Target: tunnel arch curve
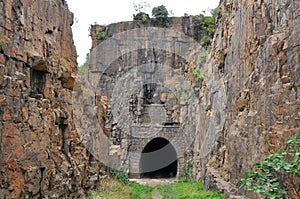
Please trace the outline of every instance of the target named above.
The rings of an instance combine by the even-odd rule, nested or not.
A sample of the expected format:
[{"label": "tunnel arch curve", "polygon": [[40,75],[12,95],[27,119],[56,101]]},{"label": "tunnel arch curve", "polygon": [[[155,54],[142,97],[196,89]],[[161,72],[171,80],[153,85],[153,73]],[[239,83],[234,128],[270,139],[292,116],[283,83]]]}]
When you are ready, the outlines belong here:
[{"label": "tunnel arch curve", "polygon": [[150,140],[145,146],[142,151],[140,159],[140,177],[145,178],[172,178],[177,176],[179,166],[178,157],[176,149],[173,145],[168,139],[161,137],[157,137]]}]

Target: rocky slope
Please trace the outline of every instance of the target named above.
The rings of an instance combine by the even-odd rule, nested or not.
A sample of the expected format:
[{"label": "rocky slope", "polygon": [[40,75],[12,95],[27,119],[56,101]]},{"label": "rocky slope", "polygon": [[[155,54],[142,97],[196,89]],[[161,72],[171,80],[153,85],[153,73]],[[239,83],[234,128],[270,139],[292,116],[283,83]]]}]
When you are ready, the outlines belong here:
[{"label": "rocky slope", "polygon": [[77,72],[76,52],[72,37],[71,26],[73,22],[73,15],[69,11],[64,0],[39,1],[21,0],[16,1],[8,0],[0,2],[0,134],[0,198],[75,198],[84,197],[86,190],[97,186],[99,171],[97,165],[93,167],[95,171],[90,170],[92,160],[90,155],[82,144],[76,132],[72,114],[72,92]]},{"label": "rocky slope", "polygon": [[[242,191],[235,188],[237,181],[242,177],[244,172],[249,171],[254,163],[260,161],[271,152],[276,152],[284,145],[284,141],[294,133],[300,133],[300,101],[299,97],[300,79],[300,1],[287,0],[283,1],[275,1],[257,0],[253,1],[241,0],[223,0],[221,4],[221,12],[211,51],[206,68],[206,78],[202,85],[200,108],[200,112],[197,120],[198,124],[198,135],[194,150],[195,154],[194,159],[196,166],[195,172],[199,179],[204,179],[207,188],[212,188],[216,185],[234,194]],[[288,185],[290,198],[299,198],[299,181]]]}]

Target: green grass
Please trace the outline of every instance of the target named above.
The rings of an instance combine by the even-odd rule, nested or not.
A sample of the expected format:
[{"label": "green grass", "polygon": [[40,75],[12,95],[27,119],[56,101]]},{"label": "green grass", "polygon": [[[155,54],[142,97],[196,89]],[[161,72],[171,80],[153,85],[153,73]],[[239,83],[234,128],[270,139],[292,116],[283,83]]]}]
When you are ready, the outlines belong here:
[{"label": "green grass", "polygon": [[148,199],[152,199],[156,195],[162,196],[162,199],[222,199],[226,197],[218,192],[209,192],[204,190],[201,182],[195,181],[181,181],[167,185],[161,185],[153,187],[146,186],[135,183],[123,184],[117,181],[109,179],[104,181],[101,189],[97,191],[90,194],[88,198],[91,199]]}]

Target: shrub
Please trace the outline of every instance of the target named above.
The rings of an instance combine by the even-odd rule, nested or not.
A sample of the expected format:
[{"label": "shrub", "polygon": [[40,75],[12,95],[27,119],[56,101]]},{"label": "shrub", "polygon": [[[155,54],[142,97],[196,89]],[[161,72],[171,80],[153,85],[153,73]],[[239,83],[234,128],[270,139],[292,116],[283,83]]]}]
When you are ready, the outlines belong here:
[{"label": "shrub", "polygon": [[154,22],[158,24],[159,25],[164,26],[162,27],[167,28],[169,25],[169,13],[165,6],[163,5],[160,6],[156,7],[155,6],[152,10],[152,15],[154,18]]},{"label": "shrub", "polygon": [[206,13],[208,12],[204,11],[203,10],[203,14],[200,14],[198,17],[198,23],[200,24],[201,30],[202,40],[201,38],[200,44],[201,46],[206,47],[210,45],[211,43],[210,39],[211,40],[214,34],[216,25],[216,20],[219,15],[220,11],[219,7],[216,8],[211,10],[210,11],[210,16],[207,16]]},{"label": "shrub", "polygon": [[4,53],[5,49],[5,46],[2,44],[0,44],[0,53]]},{"label": "shrub", "polygon": [[111,168],[110,171],[110,175],[116,180],[124,184],[128,184],[129,182],[129,178],[128,173],[124,170],[126,170],[125,167],[123,167],[119,170],[115,169],[116,168]]},{"label": "shrub", "polygon": [[142,17],[142,22],[145,23],[146,23],[148,19],[147,16],[148,15],[143,14]]},{"label": "shrub", "polygon": [[196,68],[193,70],[193,74],[195,77],[197,82],[198,81],[199,82],[200,81],[204,78],[203,73],[200,69]]},{"label": "shrub", "polygon": [[[283,196],[287,194],[287,188],[282,182],[282,180],[289,180],[294,177],[299,176],[300,172],[300,136],[296,134],[286,141],[286,145],[285,150],[281,149],[279,152],[270,154],[262,163],[257,163],[253,165],[255,169],[249,172],[245,172],[245,178],[240,179],[239,183],[243,188],[247,190],[256,192],[266,196],[272,199],[285,197]],[[280,180],[279,177],[285,176],[285,179]]]},{"label": "shrub", "polygon": [[134,9],[137,14],[133,14],[133,19],[136,20],[140,20],[143,22],[141,23],[146,23],[148,20],[149,16],[146,12],[146,11],[150,6],[150,4],[146,2],[141,2],[137,4],[133,4]]},{"label": "shrub", "polygon": [[190,161],[188,161],[186,165],[183,166],[180,172],[180,179],[184,181],[187,181],[192,180],[192,173],[193,163]]},{"label": "shrub", "polygon": [[105,30],[101,27],[97,30],[96,35],[97,39],[102,40],[104,40],[105,39],[107,34]]}]

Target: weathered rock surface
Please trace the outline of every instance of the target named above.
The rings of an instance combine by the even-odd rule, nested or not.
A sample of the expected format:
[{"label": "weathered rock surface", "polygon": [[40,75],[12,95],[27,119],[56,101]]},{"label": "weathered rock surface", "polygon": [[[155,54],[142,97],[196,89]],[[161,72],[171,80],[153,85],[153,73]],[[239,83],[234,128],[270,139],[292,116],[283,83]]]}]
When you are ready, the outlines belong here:
[{"label": "weathered rock surface", "polygon": [[[90,54],[90,62],[87,77],[99,99],[103,98],[107,99],[109,110],[103,111],[103,116],[109,115],[106,120],[105,131],[112,143],[108,165],[116,167],[122,165],[128,168],[130,176],[139,177],[142,172],[141,154],[143,150],[150,141],[160,137],[169,141],[176,151],[179,163],[177,167],[182,168],[187,160],[186,148],[190,147],[194,141],[195,124],[191,118],[195,116],[196,112],[188,101],[192,100],[193,90],[191,83],[195,78],[192,73],[197,64],[198,56],[192,56],[205,50],[198,44],[201,39],[200,26],[196,16],[170,18],[169,28],[162,28],[149,19],[146,23],[137,18],[133,21],[116,23],[105,26],[91,25],[92,48]],[[180,169],[176,169],[173,173],[177,174]]]},{"label": "weathered rock surface", "polygon": [[[300,133],[300,119],[299,115],[300,105],[299,93],[300,77],[300,37],[300,2],[291,0],[281,1],[271,1],[223,0],[221,4],[221,11],[218,28],[216,31],[211,53],[207,63],[205,84],[200,93],[205,93],[200,98],[200,110],[198,120],[197,139],[194,150],[195,154],[194,161],[196,165],[195,174],[204,181],[207,188],[213,188],[217,184],[224,189],[233,194],[241,191],[234,187],[243,174],[251,169],[253,164],[260,161],[271,152],[276,152],[284,145],[284,141],[294,133]],[[286,177],[289,189],[289,198],[299,198],[299,181],[293,184]],[[214,122],[214,128],[209,127]]]},{"label": "weathered rock surface", "polygon": [[[244,176],[244,172],[251,170],[254,163],[259,161],[272,152],[278,151],[284,144],[286,139],[294,133],[300,133],[299,97],[300,71],[299,65],[300,59],[299,52],[300,19],[299,2],[290,0],[282,1],[269,1],[223,0],[220,5],[220,14],[218,18],[218,27],[215,34],[211,51],[203,71],[205,75],[204,80],[197,83],[192,73],[195,65],[185,64],[183,74],[187,81],[196,84],[200,102],[193,111],[197,110],[197,116],[192,125],[196,126],[196,137],[193,151],[194,173],[197,178],[204,181],[207,189],[219,188],[233,196],[246,193],[235,186],[239,179]],[[131,29],[151,26],[151,23],[142,24],[136,22],[123,22],[104,27],[108,37]],[[170,23],[172,29],[190,36],[199,41],[199,35],[194,34],[195,29],[190,26],[194,21],[187,18],[173,19],[175,23]],[[293,183],[288,177],[286,181],[289,189],[289,197],[294,198],[299,197],[299,183],[296,179]],[[98,26],[92,26],[93,49],[103,41],[97,38]],[[119,67],[131,63],[130,56],[113,63]],[[143,59],[137,53],[134,57],[138,65],[143,63]],[[167,59],[162,62],[171,65],[177,61]],[[104,89],[106,93],[101,94],[110,97],[110,89]],[[141,55],[147,55],[151,58],[151,52],[143,51]],[[159,51],[159,54],[163,57],[169,57]],[[247,193],[252,198],[259,197]],[[172,48],[167,50],[172,52]]]},{"label": "weathered rock surface", "polygon": [[[300,77],[300,5],[299,1],[293,0],[272,1],[268,0],[222,0],[221,5],[221,12],[211,51],[204,70],[205,74],[203,81],[196,82],[193,73],[195,65],[188,62],[196,57],[181,58],[170,53],[175,51],[168,45],[164,51],[142,50],[116,58],[111,76],[118,75],[125,71],[123,67],[133,64],[140,65],[157,61],[173,67],[175,71],[184,76],[186,81],[196,85],[199,103],[188,109],[177,110],[176,104],[168,110],[174,124],[180,123],[195,131],[197,135],[192,150],[187,151],[185,162],[193,155],[194,173],[197,178],[203,180],[207,189],[219,188],[233,195],[244,194],[235,184],[242,177],[244,172],[250,170],[253,163],[260,161],[269,153],[277,151],[288,137],[294,133],[300,133],[300,103],[299,99]],[[80,92],[81,86],[76,86],[76,53],[71,33],[72,16],[63,0],[35,1],[23,0],[15,1],[9,0],[0,2],[0,90],[0,198],[77,198],[84,197],[87,191],[97,187],[102,174],[100,165],[84,146],[76,128],[72,95],[74,89]],[[111,136],[116,145],[121,144],[123,136],[115,129],[105,129],[106,116],[108,113],[111,91],[108,87],[105,93],[96,93],[96,103],[99,107],[99,123],[107,136]],[[175,31],[181,32],[200,42],[201,37],[197,33],[199,26],[193,26],[194,22],[192,17],[171,18],[170,27]],[[139,20],[132,22],[123,22],[102,27],[106,37],[132,29],[152,26],[151,21],[144,23]],[[290,199],[299,197],[299,181],[292,182],[287,178]],[[92,26],[91,32],[93,49],[105,39],[97,35],[100,26]],[[156,100],[166,103],[173,100],[171,95],[162,93]],[[139,114],[134,99],[126,104],[134,114]],[[119,148],[115,146],[113,151],[103,151],[95,146],[98,152],[119,154]],[[187,113],[197,117],[192,121],[187,121],[181,116]],[[86,113],[83,123],[87,126],[90,119]],[[88,107],[85,111],[93,113],[93,107]],[[130,146],[130,143],[122,142],[123,146]],[[184,105],[186,101],[180,101],[179,105]],[[93,143],[89,143],[89,147],[94,147]],[[258,197],[247,193],[252,198]],[[86,132],[83,127],[80,132]],[[146,117],[141,119],[148,122]],[[136,117],[137,124],[140,118]]]},{"label": "weathered rock surface", "polygon": [[0,198],[80,198],[85,196],[86,191],[97,186],[100,170],[97,164],[92,167],[92,157],[83,146],[74,126],[72,107],[72,92],[77,73],[76,52],[72,37],[71,26],[73,22],[73,15],[69,12],[65,1],[44,0],[34,1],[24,0],[16,1],[8,0],[0,2],[0,137]]}]

